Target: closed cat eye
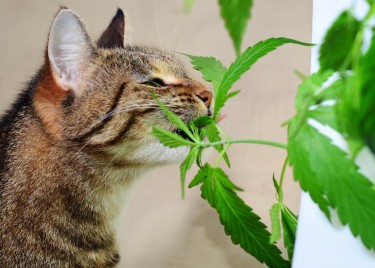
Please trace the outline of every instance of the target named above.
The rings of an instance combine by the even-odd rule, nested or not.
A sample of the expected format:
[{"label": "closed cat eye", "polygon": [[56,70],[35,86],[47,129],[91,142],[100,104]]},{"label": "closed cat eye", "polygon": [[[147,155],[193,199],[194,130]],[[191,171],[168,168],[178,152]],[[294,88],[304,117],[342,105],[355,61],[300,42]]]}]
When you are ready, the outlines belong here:
[{"label": "closed cat eye", "polygon": [[158,78],[153,78],[153,79],[146,81],[142,83],[140,84],[142,84],[154,87],[162,87],[167,86],[162,79]]}]

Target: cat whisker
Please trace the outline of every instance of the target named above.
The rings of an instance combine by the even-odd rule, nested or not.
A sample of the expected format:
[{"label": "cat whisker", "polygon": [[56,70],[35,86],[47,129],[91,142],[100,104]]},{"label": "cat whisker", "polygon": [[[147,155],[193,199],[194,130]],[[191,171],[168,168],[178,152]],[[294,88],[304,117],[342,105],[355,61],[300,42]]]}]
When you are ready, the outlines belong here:
[{"label": "cat whisker", "polygon": [[161,36],[159,24],[158,19],[157,9],[156,0],[154,0],[154,10],[156,25],[159,39],[160,43],[163,53],[165,52],[164,49]]},{"label": "cat whisker", "polygon": [[125,151],[125,149],[121,149],[118,153],[116,153],[114,157],[110,160],[105,168],[105,172],[106,171],[108,170],[110,166],[113,162],[119,155]]},{"label": "cat whisker", "polygon": [[181,33],[179,33],[177,39],[175,43],[175,45],[173,53],[175,55],[177,52],[177,48],[179,45],[181,38],[182,34],[181,36]]},{"label": "cat whisker", "polygon": [[[153,107],[149,106],[145,107],[139,106],[134,106],[136,107],[131,107],[131,109],[129,109],[129,107],[126,109],[115,111],[111,111],[113,112],[109,113],[101,118],[102,119],[97,121],[100,122],[108,118],[113,116],[114,115],[119,113],[123,113],[131,111],[138,109],[147,108]],[[72,159],[76,159],[75,158],[91,141],[92,140],[88,140],[77,152],[73,157]]]},{"label": "cat whisker", "polygon": [[[147,108],[151,108],[158,107],[158,106],[156,102],[144,103],[144,101],[137,101],[130,103],[127,107],[122,110],[127,111],[131,111],[137,109]],[[119,110],[115,109],[114,110],[108,113],[102,117],[99,121],[104,120],[114,115]]]},{"label": "cat whisker", "polygon": [[[123,109],[117,110],[116,109],[107,114],[100,118],[97,122],[100,122],[109,118],[115,115],[122,114],[120,113],[125,113],[137,110],[153,108],[159,108],[159,105],[155,102],[157,101],[149,101],[151,102],[145,104],[139,105],[139,103],[145,102],[143,101],[134,101],[127,107]],[[77,152],[73,157],[72,159],[75,159],[84,148],[90,144],[91,140],[90,138]],[[180,105],[168,104],[168,103],[164,105],[169,108],[178,108],[179,106]],[[160,119],[164,118],[163,114],[159,115]],[[184,115],[185,114],[181,115],[184,116]]]},{"label": "cat whisker", "polygon": [[77,152],[72,158],[73,161],[80,153],[89,143],[91,141],[89,141],[85,142],[85,143]]}]

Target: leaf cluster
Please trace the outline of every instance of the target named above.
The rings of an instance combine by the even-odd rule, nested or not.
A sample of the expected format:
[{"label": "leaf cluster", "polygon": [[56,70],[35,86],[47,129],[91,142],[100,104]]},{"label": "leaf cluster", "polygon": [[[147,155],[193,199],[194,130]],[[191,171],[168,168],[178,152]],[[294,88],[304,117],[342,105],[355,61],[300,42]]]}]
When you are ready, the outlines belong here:
[{"label": "leaf cluster", "polygon": [[[157,127],[153,127],[153,134],[165,145],[171,147],[186,146],[190,147],[190,151],[180,167],[182,193],[184,193],[186,174],[195,162],[200,169],[188,187],[200,186],[202,196],[217,212],[226,232],[231,238],[234,244],[238,244],[247,252],[270,267],[289,267],[290,263],[281,257],[281,251],[273,244],[283,236],[289,259],[292,260],[297,222],[297,216],[283,203],[282,182],[287,162],[293,167],[294,178],[299,182],[303,190],[307,192],[329,219],[334,208],[343,224],[348,224],[353,234],[360,237],[366,247],[375,249],[375,234],[372,227],[375,222],[375,188],[373,183],[359,172],[355,160],[356,153],[366,145],[375,153],[375,75],[375,34],[366,50],[363,49],[364,32],[375,12],[375,4],[371,1],[367,1],[371,7],[369,12],[363,20],[358,19],[348,10],[344,11],[335,21],[327,32],[319,51],[320,71],[304,79],[298,90],[295,103],[296,115],[288,121],[288,155],[279,184],[274,178],[274,183],[278,196],[278,202],[273,205],[270,211],[272,226],[272,235],[253,211],[236,193],[242,189],[232,183],[225,172],[218,165],[223,158],[230,168],[230,163],[227,151],[233,142],[216,123],[227,100],[235,96],[240,92],[232,89],[235,84],[258,60],[280,46],[288,43],[309,46],[309,44],[286,38],[271,38],[257,43],[241,53],[242,38],[247,22],[250,17],[252,4],[251,0],[239,1],[219,0],[221,14],[233,42],[237,57],[229,67],[224,66],[217,58],[187,55],[195,69],[201,72],[203,79],[212,83],[215,97],[213,117],[202,117],[186,124],[159,102],[161,108],[172,123],[190,138],[185,139],[175,133]],[[321,131],[326,127],[337,133],[349,143],[349,152],[339,147]],[[206,147],[213,147],[218,151],[219,155],[215,164],[202,163],[201,154]],[[273,142],[259,141],[264,144]],[[193,1],[186,1],[187,5]]]},{"label": "leaf cluster", "polygon": [[[370,7],[368,14],[362,19],[356,18],[349,9],[340,14],[327,32],[319,51],[320,71],[308,77],[301,77],[304,81],[298,89],[295,103],[296,115],[288,121],[288,154],[279,183],[273,178],[279,201],[270,208],[272,227],[271,235],[252,209],[241,200],[237,193],[242,190],[232,183],[224,171],[217,166],[222,158],[230,168],[230,162],[227,153],[230,144],[237,142],[229,138],[216,123],[227,100],[235,96],[240,92],[232,89],[236,82],[261,58],[282,45],[289,43],[308,46],[309,44],[286,38],[271,38],[257,43],[241,53],[242,37],[251,14],[252,0],[219,0],[221,15],[233,42],[237,57],[229,67],[224,66],[217,58],[187,55],[195,69],[201,72],[203,79],[212,83],[215,96],[214,111],[213,117],[203,117],[186,124],[159,102],[161,108],[172,123],[187,135],[190,139],[185,139],[175,133],[157,127],[153,127],[153,134],[165,145],[171,147],[186,146],[190,147],[190,151],[180,167],[182,193],[184,193],[186,174],[195,162],[200,169],[188,187],[200,186],[202,196],[217,212],[226,232],[231,238],[234,244],[238,244],[247,252],[270,267],[289,267],[290,263],[281,257],[281,251],[273,244],[283,236],[289,259],[292,260],[297,221],[297,217],[283,202],[282,183],[287,162],[293,167],[294,177],[317,204],[327,217],[331,218],[331,210],[335,209],[341,222],[348,225],[355,236],[359,236],[367,248],[375,249],[375,234],[372,227],[375,222],[375,184],[359,172],[355,159],[360,149],[367,145],[375,155],[375,60],[375,39],[374,30],[369,27],[369,21],[374,20],[375,1],[366,0]],[[201,156],[203,149],[213,147],[218,151],[219,155],[214,166],[208,163],[202,163]],[[349,144],[349,150],[344,150],[322,132],[327,128],[339,135]],[[364,31],[371,32],[372,38],[368,46],[364,46]],[[272,142],[254,140],[240,141],[242,142],[272,144]],[[193,1],[185,0],[186,7],[191,8]]]},{"label": "leaf cluster", "polygon": [[[296,98],[296,114],[288,123],[288,152],[290,163],[293,167],[294,178],[299,181],[302,189],[307,192],[329,219],[332,208],[336,210],[341,223],[349,225],[354,236],[359,236],[366,247],[370,249],[375,249],[375,235],[372,226],[375,222],[375,198],[374,183],[360,172],[356,163],[356,154],[366,145],[375,153],[375,105],[375,65],[374,61],[375,53],[375,39],[374,34],[367,49],[364,49],[364,32],[370,19],[374,17],[375,5],[371,3],[370,12],[361,20],[356,18],[349,9],[341,13],[327,32],[323,43],[320,48],[320,70],[316,73],[305,79],[299,88]],[[349,144],[349,149],[345,150],[337,145],[323,130],[327,128]]]},{"label": "leaf cluster", "polygon": [[282,258],[280,250],[272,243],[270,243],[270,233],[266,230],[266,226],[260,221],[260,217],[254,213],[252,209],[244,203],[244,201],[237,195],[236,191],[241,191],[241,188],[233,184],[221,168],[213,168],[207,162],[200,170],[191,182],[189,187],[200,185],[202,196],[219,214],[221,222],[224,226],[226,234],[230,236],[234,244],[238,244],[247,252],[257,258],[260,262],[265,263],[270,267],[289,267],[290,263]]},{"label": "leaf cluster", "polygon": [[[270,38],[247,48],[243,53],[239,55],[231,65],[227,68],[217,59],[213,57],[204,57],[188,55],[195,69],[201,72],[204,79],[213,84],[215,96],[214,111],[213,117],[202,117],[186,124],[166,108],[164,104],[158,102],[161,108],[172,123],[178,128],[185,132],[190,139],[185,141],[181,136],[156,127],[153,128],[153,134],[165,145],[170,147],[183,146],[190,146],[190,151],[180,167],[182,195],[184,193],[186,176],[187,172],[196,162],[200,170],[193,180],[188,186],[192,187],[201,184],[202,197],[217,211],[227,234],[231,236],[233,243],[238,244],[247,252],[251,254],[261,262],[265,262],[270,267],[289,267],[290,263],[282,258],[279,250],[270,239],[270,234],[266,227],[248,205],[247,206],[235,192],[241,189],[234,185],[218,164],[222,157],[230,168],[227,150],[233,141],[225,134],[217,124],[217,120],[226,101],[239,93],[239,91],[230,91],[235,83],[246,72],[261,58],[282,45],[290,43],[309,46],[309,44],[286,38]],[[292,213],[284,206],[280,206],[282,223],[285,228],[289,228],[284,234],[286,248],[291,252],[294,243],[295,227],[290,225]],[[219,155],[214,167],[207,163],[201,163],[201,151],[208,147],[213,147],[218,151]],[[203,142],[206,137],[209,142]]]}]

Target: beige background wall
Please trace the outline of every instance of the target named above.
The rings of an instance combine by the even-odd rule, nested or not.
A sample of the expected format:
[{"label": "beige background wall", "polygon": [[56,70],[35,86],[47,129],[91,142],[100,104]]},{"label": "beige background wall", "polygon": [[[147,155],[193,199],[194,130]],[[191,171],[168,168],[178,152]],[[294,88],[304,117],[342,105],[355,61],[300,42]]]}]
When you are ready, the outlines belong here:
[{"label": "beige background wall", "polygon": [[[106,26],[119,6],[127,12],[127,42],[160,47],[172,52],[178,51],[196,55],[209,55],[216,56],[228,65],[234,58],[231,42],[223,26],[215,0],[198,0],[190,15],[185,16],[182,11],[182,0],[119,0],[102,1],[0,0],[0,110],[4,111],[18,92],[41,64],[49,26],[60,4],[70,7],[79,14],[95,39]],[[121,267],[138,268],[193,267],[201,268],[264,267],[237,246],[233,246],[221,226],[215,213],[200,197],[199,189],[187,190],[185,201],[180,199],[179,173],[177,167],[164,167],[146,174],[132,189],[125,205],[119,238],[122,258]],[[221,126],[234,138],[258,138],[286,142],[286,129],[280,127],[281,123],[291,117],[294,111],[293,100],[299,81],[293,70],[309,73],[309,48],[289,45],[279,49],[259,62],[234,88],[243,90],[241,94],[230,101],[225,109],[228,116]],[[268,210],[275,200],[272,178],[273,172],[278,178],[285,156],[284,150],[253,145],[234,145],[229,152],[233,168],[225,170],[236,183],[246,190],[241,195],[268,224],[269,220]],[[311,0],[254,0],[253,18],[249,25],[243,44],[244,48],[256,41],[270,37],[284,36],[309,41],[311,32]],[[285,201],[297,213],[299,204],[299,191],[288,170],[285,185]],[[196,79],[201,80],[199,74],[190,67],[186,59],[182,58],[188,70]],[[207,159],[213,160],[216,154],[212,153]]]}]

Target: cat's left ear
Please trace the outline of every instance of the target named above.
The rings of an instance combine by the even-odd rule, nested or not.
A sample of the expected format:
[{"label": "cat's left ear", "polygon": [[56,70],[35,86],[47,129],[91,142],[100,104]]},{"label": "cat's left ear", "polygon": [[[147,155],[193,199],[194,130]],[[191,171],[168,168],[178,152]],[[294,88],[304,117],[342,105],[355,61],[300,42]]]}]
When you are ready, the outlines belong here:
[{"label": "cat's left ear", "polygon": [[107,28],[102,34],[99,39],[97,43],[98,48],[122,48],[124,47],[125,29],[125,17],[123,11],[119,8],[117,11],[116,15],[115,15]]},{"label": "cat's left ear", "polygon": [[80,91],[78,87],[79,82],[82,78],[83,71],[87,68],[95,54],[95,48],[91,41],[83,24],[77,16],[70,9],[61,9],[55,18],[51,27],[48,43],[48,57],[55,82],[64,90],[74,90],[77,95],[80,95]]}]

